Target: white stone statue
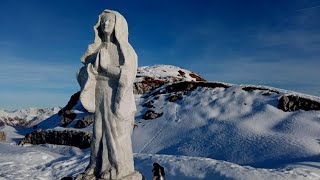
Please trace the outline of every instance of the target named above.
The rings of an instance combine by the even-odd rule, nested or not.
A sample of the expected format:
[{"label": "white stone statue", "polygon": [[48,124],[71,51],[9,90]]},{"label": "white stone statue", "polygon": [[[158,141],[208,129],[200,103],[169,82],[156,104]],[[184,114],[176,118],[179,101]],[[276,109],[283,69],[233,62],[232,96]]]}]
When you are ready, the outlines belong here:
[{"label": "white stone statue", "polygon": [[85,172],[77,177],[77,179],[142,179],[142,175],[138,172],[134,170],[131,136],[133,128],[134,116],[136,109],[133,91],[133,85],[137,69],[137,56],[134,50],[128,41],[128,28],[127,23],[124,17],[116,11],[108,10],[104,10],[99,16],[98,22],[94,27],[95,36],[94,43],[89,45],[88,49],[81,59],[85,66],[80,69],[77,75],[78,81],[82,89],[80,99],[84,107],[90,112],[94,113],[95,117],[93,128],[93,137],[91,145],[91,153],[90,162]]}]

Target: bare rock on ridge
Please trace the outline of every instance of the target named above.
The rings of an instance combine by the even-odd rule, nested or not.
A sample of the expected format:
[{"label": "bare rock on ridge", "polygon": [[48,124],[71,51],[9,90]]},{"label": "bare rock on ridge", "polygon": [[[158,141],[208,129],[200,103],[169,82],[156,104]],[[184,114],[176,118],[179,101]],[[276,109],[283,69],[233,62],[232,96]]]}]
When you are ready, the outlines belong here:
[{"label": "bare rock on ridge", "polygon": [[75,128],[84,128],[92,124],[94,120],[94,115],[88,115],[82,118],[82,119],[77,121],[74,127]]},{"label": "bare rock on ridge", "polygon": [[301,109],[302,110],[308,111],[311,110],[320,110],[320,102],[319,102],[309,99],[297,96],[291,95],[283,95],[279,100],[278,109],[280,109],[286,112],[296,111]]}]

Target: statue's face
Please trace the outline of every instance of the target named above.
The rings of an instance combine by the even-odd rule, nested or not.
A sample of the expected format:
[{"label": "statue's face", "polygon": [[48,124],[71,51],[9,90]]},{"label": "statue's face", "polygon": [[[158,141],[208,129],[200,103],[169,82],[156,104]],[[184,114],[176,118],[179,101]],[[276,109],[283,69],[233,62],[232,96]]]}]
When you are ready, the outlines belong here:
[{"label": "statue's face", "polygon": [[101,21],[101,29],[103,33],[110,34],[113,32],[115,25],[115,15],[111,13],[106,13],[106,14],[102,16]]}]

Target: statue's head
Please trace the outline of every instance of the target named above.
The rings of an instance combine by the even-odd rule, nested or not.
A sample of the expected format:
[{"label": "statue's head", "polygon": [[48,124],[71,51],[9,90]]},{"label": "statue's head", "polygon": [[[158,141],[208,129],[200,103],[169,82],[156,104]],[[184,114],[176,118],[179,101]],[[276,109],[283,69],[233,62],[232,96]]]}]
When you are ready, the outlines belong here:
[{"label": "statue's head", "polygon": [[95,36],[94,44],[101,44],[101,43],[104,39],[104,35],[108,35],[112,34],[117,42],[117,43],[121,44],[122,43],[128,43],[128,27],[127,23],[125,19],[121,14],[116,11],[108,10],[104,10],[99,16],[98,23],[94,26]]},{"label": "statue's head", "polygon": [[85,54],[81,57],[81,61],[85,64],[86,59],[93,54],[96,53],[99,48],[104,40],[104,36],[107,35],[111,35],[114,42],[115,43],[119,44],[120,48],[123,46],[130,46],[129,49],[133,48],[129,45],[128,38],[128,27],[127,22],[123,16],[119,13],[117,11],[109,10],[104,10],[99,16],[98,21],[94,27],[94,31],[95,35],[94,42],[88,46],[88,48]]},{"label": "statue's head", "polygon": [[104,36],[108,36],[112,34],[114,30],[115,24],[116,19],[115,14],[111,13],[105,13],[101,18],[100,23],[100,27],[99,25],[98,31],[100,31],[99,35],[100,34]]}]

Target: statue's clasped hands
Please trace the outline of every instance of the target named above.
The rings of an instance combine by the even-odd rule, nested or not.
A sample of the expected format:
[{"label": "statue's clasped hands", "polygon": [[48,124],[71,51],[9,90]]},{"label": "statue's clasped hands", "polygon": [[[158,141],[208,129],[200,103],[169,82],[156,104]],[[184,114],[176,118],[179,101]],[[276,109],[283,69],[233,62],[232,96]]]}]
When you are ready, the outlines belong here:
[{"label": "statue's clasped hands", "polygon": [[90,72],[95,75],[98,75],[98,72],[96,68],[90,63],[88,65],[88,72]]}]

